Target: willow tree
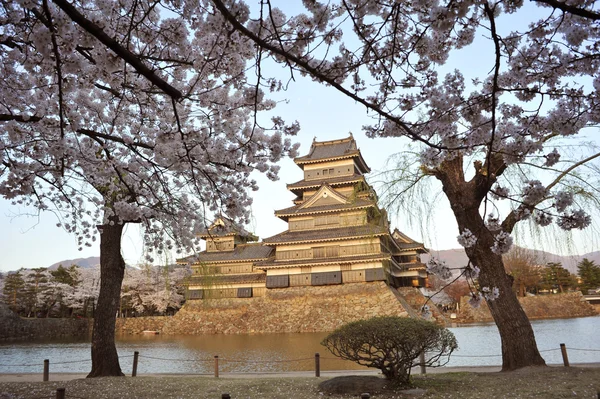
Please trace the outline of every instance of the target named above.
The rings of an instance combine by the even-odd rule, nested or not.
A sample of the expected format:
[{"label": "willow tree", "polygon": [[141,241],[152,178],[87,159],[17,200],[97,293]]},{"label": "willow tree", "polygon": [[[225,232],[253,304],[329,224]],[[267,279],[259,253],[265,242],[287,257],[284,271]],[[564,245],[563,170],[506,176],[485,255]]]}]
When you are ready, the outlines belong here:
[{"label": "willow tree", "polygon": [[277,117],[271,126],[259,126],[256,114],[273,108],[274,103],[266,99],[258,81],[245,73],[256,62],[254,48],[247,38],[231,30],[222,17],[198,4],[139,0],[105,1],[28,0],[0,2],[0,195],[17,203],[56,213],[59,226],[74,234],[80,247],[89,246],[100,237],[101,284],[92,337],[92,369],[88,377],[122,375],[114,340],[115,322],[125,264],[121,254],[121,237],[126,223],[142,224],[149,257],[174,249],[190,251],[198,247],[193,233],[205,227],[206,214],[218,211],[241,223],[248,221],[249,191],[258,188],[249,174],[256,169],[275,180],[278,168],[275,164],[282,156],[295,155],[296,147],[283,134],[297,132],[297,123],[287,126]]},{"label": "willow tree", "polygon": [[[403,201],[403,195],[430,177],[439,181],[459,227],[459,242],[466,247],[471,277],[479,271],[478,282],[483,289],[471,302],[487,301],[500,333],[504,371],[545,363],[538,350],[531,325],[512,290],[512,281],[506,274],[501,256],[511,248],[514,226],[526,219],[542,227],[553,223],[566,230],[586,228],[592,221],[580,200],[598,198],[598,173],[586,175],[599,155],[592,146],[582,147],[579,152],[565,152],[567,139],[581,141],[582,129],[597,127],[600,117],[598,64],[600,60],[598,43],[600,14],[594,1],[540,0],[526,3],[519,0],[476,1],[470,0],[449,1],[429,0],[401,1],[342,0],[323,3],[307,0],[287,14],[267,0],[249,17],[250,11],[243,2],[212,0],[234,30],[255,41],[264,60],[269,57],[292,73],[307,75],[364,106],[374,121],[363,128],[369,137],[399,137],[418,149],[416,159],[404,153],[400,179],[391,194]],[[450,68],[449,60],[466,59],[476,67],[464,73]],[[430,270],[445,272],[445,266],[434,262]]]}]

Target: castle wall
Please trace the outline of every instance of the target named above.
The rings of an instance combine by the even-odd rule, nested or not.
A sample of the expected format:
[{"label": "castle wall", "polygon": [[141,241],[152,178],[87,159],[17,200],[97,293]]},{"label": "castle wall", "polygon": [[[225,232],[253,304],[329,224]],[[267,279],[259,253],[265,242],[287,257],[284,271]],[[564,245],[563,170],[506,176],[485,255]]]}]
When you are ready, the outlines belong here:
[{"label": "castle wall", "polygon": [[239,298],[230,298],[190,301],[173,317],[154,318],[136,318],[118,319],[117,330],[129,334],[137,334],[150,329],[160,330],[161,334],[209,334],[222,333],[229,334],[331,331],[349,322],[370,317],[389,315],[406,316],[407,313],[383,281],[371,283],[356,283],[331,286],[306,286],[267,290],[265,296],[245,299]]},{"label": "castle wall", "polygon": [[[529,297],[518,297],[519,301],[525,312],[530,320],[552,318],[558,318],[581,317],[598,315],[599,311],[583,299],[580,291],[568,293],[547,295],[540,295]],[[461,301],[461,310],[456,321],[464,323],[477,322],[488,322],[493,321],[492,317],[486,302],[482,301],[481,306],[475,309],[467,303],[469,297],[463,297]]]}]

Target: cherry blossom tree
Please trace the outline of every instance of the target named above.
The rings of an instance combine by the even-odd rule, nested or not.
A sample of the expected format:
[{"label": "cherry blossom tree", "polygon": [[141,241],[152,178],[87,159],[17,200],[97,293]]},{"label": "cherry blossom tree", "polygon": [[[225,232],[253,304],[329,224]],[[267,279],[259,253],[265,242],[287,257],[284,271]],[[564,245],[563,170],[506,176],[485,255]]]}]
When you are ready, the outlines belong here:
[{"label": "cherry blossom tree", "polygon": [[17,203],[56,213],[59,226],[74,234],[80,247],[87,246],[100,237],[101,278],[92,339],[92,369],[88,377],[122,375],[114,341],[114,328],[125,264],[121,255],[121,236],[126,223],[142,224],[148,250],[158,254],[174,249],[193,251],[197,246],[194,235],[217,210],[242,223],[249,220],[250,191],[257,188],[250,174],[256,169],[275,180],[281,156],[295,156],[296,146],[283,135],[297,133],[298,123],[287,124],[276,116],[268,126],[259,124],[258,114],[276,105],[265,97],[262,80],[253,78],[252,70],[260,71],[254,47],[247,38],[233,30],[206,2],[127,0],[121,2],[49,0],[0,1],[0,93],[0,195]]},{"label": "cherry blossom tree", "polygon": [[[177,267],[144,265],[142,268],[128,268],[125,273],[121,295],[121,307],[125,303],[127,307],[133,310],[140,315],[146,315],[165,314],[168,309],[175,310],[181,307],[185,299],[183,294],[184,290],[183,281],[190,273],[189,267]],[[120,313],[123,314],[123,308]]]},{"label": "cherry blossom tree", "polygon": [[[502,256],[510,249],[516,224],[525,220],[541,228],[553,224],[565,230],[581,229],[590,225],[585,200],[599,198],[597,164],[600,155],[593,145],[581,145],[581,136],[600,121],[598,90],[600,86],[598,42],[600,13],[594,1],[533,0],[457,1],[419,0],[405,3],[363,0],[343,0],[324,3],[313,0],[302,1],[304,9],[286,13],[267,0],[248,19],[249,9],[244,3],[230,0],[213,0],[214,5],[237,31],[252,39],[261,50],[262,57],[283,65],[291,75],[304,74],[363,105],[374,120],[362,129],[371,137],[395,137],[407,139],[413,151],[402,154],[395,186],[389,189],[389,197],[402,200],[431,176],[440,183],[459,227],[459,239],[470,259],[469,270],[479,269],[478,282],[482,290],[473,301],[487,300],[502,341],[503,371],[545,363],[536,346],[533,330],[512,289],[512,283],[503,266]],[[448,61],[460,59],[477,66],[468,71],[450,70]],[[434,263],[432,269],[445,273],[443,265]],[[414,205],[405,200],[407,209]]]}]

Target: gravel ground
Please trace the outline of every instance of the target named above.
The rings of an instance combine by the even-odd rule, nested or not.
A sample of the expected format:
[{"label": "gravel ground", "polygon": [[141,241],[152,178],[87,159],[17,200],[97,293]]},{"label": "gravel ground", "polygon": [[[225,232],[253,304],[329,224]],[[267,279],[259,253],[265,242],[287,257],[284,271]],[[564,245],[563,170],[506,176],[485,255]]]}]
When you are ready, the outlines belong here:
[{"label": "gravel ground", "polygon": [[[122,398],[130,399],[145,398],[151,399],[170,398],[203,398],[220,399],[223,393],[229,393],[232,399],[251,398],[295,399],[334,398],[357,398],[361,392],[350,395],[329,395],[320,391],[318,386],[325,378],[294,377],[272,378],[228,378],[190,377],[117,377],[44,382],[8,382],[0,383],[0,399],[18,399],[56,398],[56,391],[60,386],[65,388],[65,398],[109,399]],[[563,368],[547,367],[543,368],[530,368],[508,373],[494,373],[460,372],[420,375],[414,376],[414,389],[406,391],[395,390],[372,394],[371,398],[436,398],[463,399],[488,398],[492,399],[509,398],[580,398],[597,399],[600,391],[600,368]]]}]

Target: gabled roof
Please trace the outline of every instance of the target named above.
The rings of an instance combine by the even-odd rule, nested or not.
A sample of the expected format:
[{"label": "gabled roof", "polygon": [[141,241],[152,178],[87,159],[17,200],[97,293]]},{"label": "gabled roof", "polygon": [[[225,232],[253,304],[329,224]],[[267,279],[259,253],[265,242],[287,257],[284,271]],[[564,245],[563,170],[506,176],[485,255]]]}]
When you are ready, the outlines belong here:
[{"label": "gabled roof", "polygon": [[425,253],[429,251],[424,247],[424,244],[416,241],[401,232],[396,228],[392,234],[393,239],[401,250],[404,251],[415,250],[420,253]]},{"label": "gabled roof", "polygon": [[355,158],[355,163],[363,173],[368,173],[370,170],[357,147],[357,145],[351,133],[349,137],[342,139],[319,142],[314,139],[308,154],[304,156],[295,158],[294,161],[296,164],[301,165],[312,163],[317,163],[350,158]]},{"label": "gabled roof", "polygon": [[238,236],[243,238],[247,241],[254,241],[258,240],[258,238],[230,219],[225,217],[221,215],[217,217],[213,223],[206,229],[198,233],[198,236],[205,239],[211,237]]},{"label": "gabled roof", "polygon": [[345,203],[326,205],[314,206],[306,208],[299,205],[275,211],[275,215],[281,219],[286,220],[291,216],[296,216],[334,212],[339,213],[340,211],[360,209],[368,208],[376,206],[375,201],[358,198],[358,199]]},{"label": "gabled roof", "polygon": [[229,263],[255,261],[267,259],[270,255],[274,248],[262,245],[262,243],[252,243],[250,244],[239,244],[231,251],[220,251],[210,252],[204,251],[194,255],[178,260],[178,263],[189,263],[193,264],[206,263]]},{"label": "gabled roof", "polygon": [[390,234],[387,227],[379,225],[364,225],[360,226],[355,226],[336,228],[329,228],[317,230],[309,230],[287,231],[271,237],[264,239],[263,243],[268,244],[299,243],[302,242],[325,241],[332,241],[344,239],[349,239],[367,237],[373,237]]},{"label": "gabled roof", "polygon": [[328,206],[332,203],[336,204],[347,204],[351,203],[350,199],[344,195],[339,193],[331,188],[328,184],[324,183],[312,196],[302,203],[299,207],[305,209],[310,207],[323,205],[322,202],[327,202]]}]

